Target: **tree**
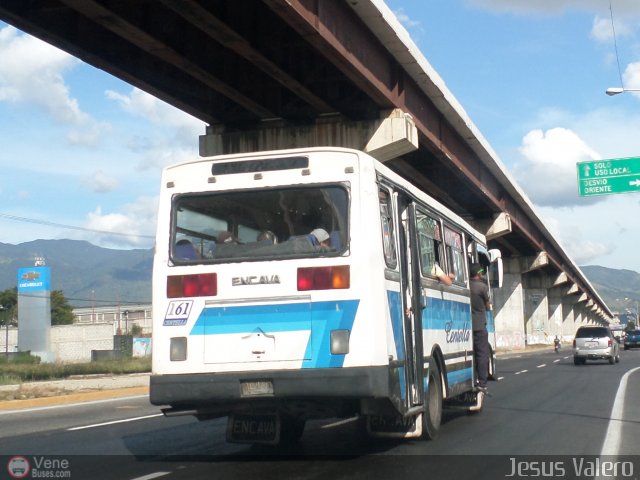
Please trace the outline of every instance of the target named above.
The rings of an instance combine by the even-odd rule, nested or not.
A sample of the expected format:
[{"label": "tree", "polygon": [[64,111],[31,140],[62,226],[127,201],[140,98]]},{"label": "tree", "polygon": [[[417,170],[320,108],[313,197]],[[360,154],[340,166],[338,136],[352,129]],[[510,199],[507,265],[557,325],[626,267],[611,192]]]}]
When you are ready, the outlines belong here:
[{"label": "tree", "polygon": [[68,302],[61,290],[56,290],[51,292],[51,325],[68,325],[73,323],[74,318],[72,306]]},{"label": "tree", "polygon": [[0,306],[4,307],[0,310],[0,324],[4,326],[8,323],[12,323],[13,319],[17,317],[17,287],[13,287],[15,288],[5,290],[0,292]]},{"label": "tree", "polygon": [[[51,291],[50,301],[51,305],[51,325],[65,325],[72,324],[74,319],[73,308],[68,302],[61,290]],[[0,325],[5,326],[7,321],[11,323],[18,318],[18,304],[17,287],[0,292],[0,304],[3,308],[0,314]]]}]

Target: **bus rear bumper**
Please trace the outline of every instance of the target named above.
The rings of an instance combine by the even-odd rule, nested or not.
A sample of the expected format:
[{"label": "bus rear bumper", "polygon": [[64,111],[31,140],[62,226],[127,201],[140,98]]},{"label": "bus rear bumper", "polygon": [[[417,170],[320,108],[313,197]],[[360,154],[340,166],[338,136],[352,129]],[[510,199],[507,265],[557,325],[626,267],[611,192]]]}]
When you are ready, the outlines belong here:
[{"label": "bus rear bumper", "polygon": [[155,405],[168,405],[185,408],[197,408],[204,406],[241,404],[245,401],[258,403],[262,402],[303,399],[311,399],[315,400],[381,398],[389,397],[390,389],[389,366],[361,367],[241,372],[193,374],[152,375],[150,379],[150,402]]}]

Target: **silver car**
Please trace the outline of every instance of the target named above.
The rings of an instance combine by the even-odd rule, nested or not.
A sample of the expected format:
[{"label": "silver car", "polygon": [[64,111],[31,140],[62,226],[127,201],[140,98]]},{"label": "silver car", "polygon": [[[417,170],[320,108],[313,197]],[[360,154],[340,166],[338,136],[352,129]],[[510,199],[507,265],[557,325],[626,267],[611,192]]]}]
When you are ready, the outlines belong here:
[{"label": "silver car", "polygon": [[612,364],[619,362],[619,343],[613,335],[609,327],[603,326],[581,326],[576,332],[573,342],[573,353],[575,365],[585,364],[587,359],[591,360],[602,359],[608,359],[609,363]]}]

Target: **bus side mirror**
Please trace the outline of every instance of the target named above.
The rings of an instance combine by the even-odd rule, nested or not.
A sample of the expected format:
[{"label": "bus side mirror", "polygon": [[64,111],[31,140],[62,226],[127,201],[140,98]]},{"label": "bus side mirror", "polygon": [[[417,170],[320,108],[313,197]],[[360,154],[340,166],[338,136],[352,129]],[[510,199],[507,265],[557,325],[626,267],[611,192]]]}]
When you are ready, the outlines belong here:
[{"label": "bus side mirror", "polygon": [[501,256],[501,251],[497,249],[492,249],[488,251],[490,263],[489,267],[490,275],[489,274],[490,287],[494,289],[497,288],[501,288],[503,284],[503,262]]},{"label": "bus side mirror", "polygon": [[487,252],[488,254],[490,263],[494,263],[496,260],[501,259],[501,251],[498,249],[491,249]]}]

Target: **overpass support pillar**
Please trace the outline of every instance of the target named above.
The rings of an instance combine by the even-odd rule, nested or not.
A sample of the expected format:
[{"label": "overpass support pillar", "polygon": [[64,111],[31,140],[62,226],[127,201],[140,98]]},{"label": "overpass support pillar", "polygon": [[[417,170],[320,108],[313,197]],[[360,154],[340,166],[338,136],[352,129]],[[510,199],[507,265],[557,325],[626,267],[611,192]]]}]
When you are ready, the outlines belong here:
[{"label": "overpass support pillar", "polygon": [[493,291],[493,311],[496,330],[496,342],[498,348],[513,349],[525,349],[525,339],[523,327],[524,297],[524,292],[522,284],[522,277],[519,260],[516,258],[504,258],[504,276],[503,287]]},{"label": "overpass support pillar", "polygon": [[543,288],[527,288],[525,291],[525,307],[524,312],[525,332],[528,345],[535,344],[545,344],[549,342],[548,336],[550,331],[549,300],[547,290]]},{"label": "overpass support pillar", "polygon": [[563,326],[564,322],[563,307],[563,295],[556,289],[552,288],[548,290],[549,322],[549,339],[552,343],[556,335],[562,340],[563,336]]},{"label": "overpass support pillar", "polygon": [[563,341],[571,341],[575,332],[577,328],[576,321],[575,307],[576,303],[572,295],[567,295],[562,298],[563,327],[562,331]]},{"label": "overpass support pillar", "polygon": [[583,306],[583,303],[578,302],[574,304],[575,327],[577,328],[581,326],[586,324],[586,318]]}]

